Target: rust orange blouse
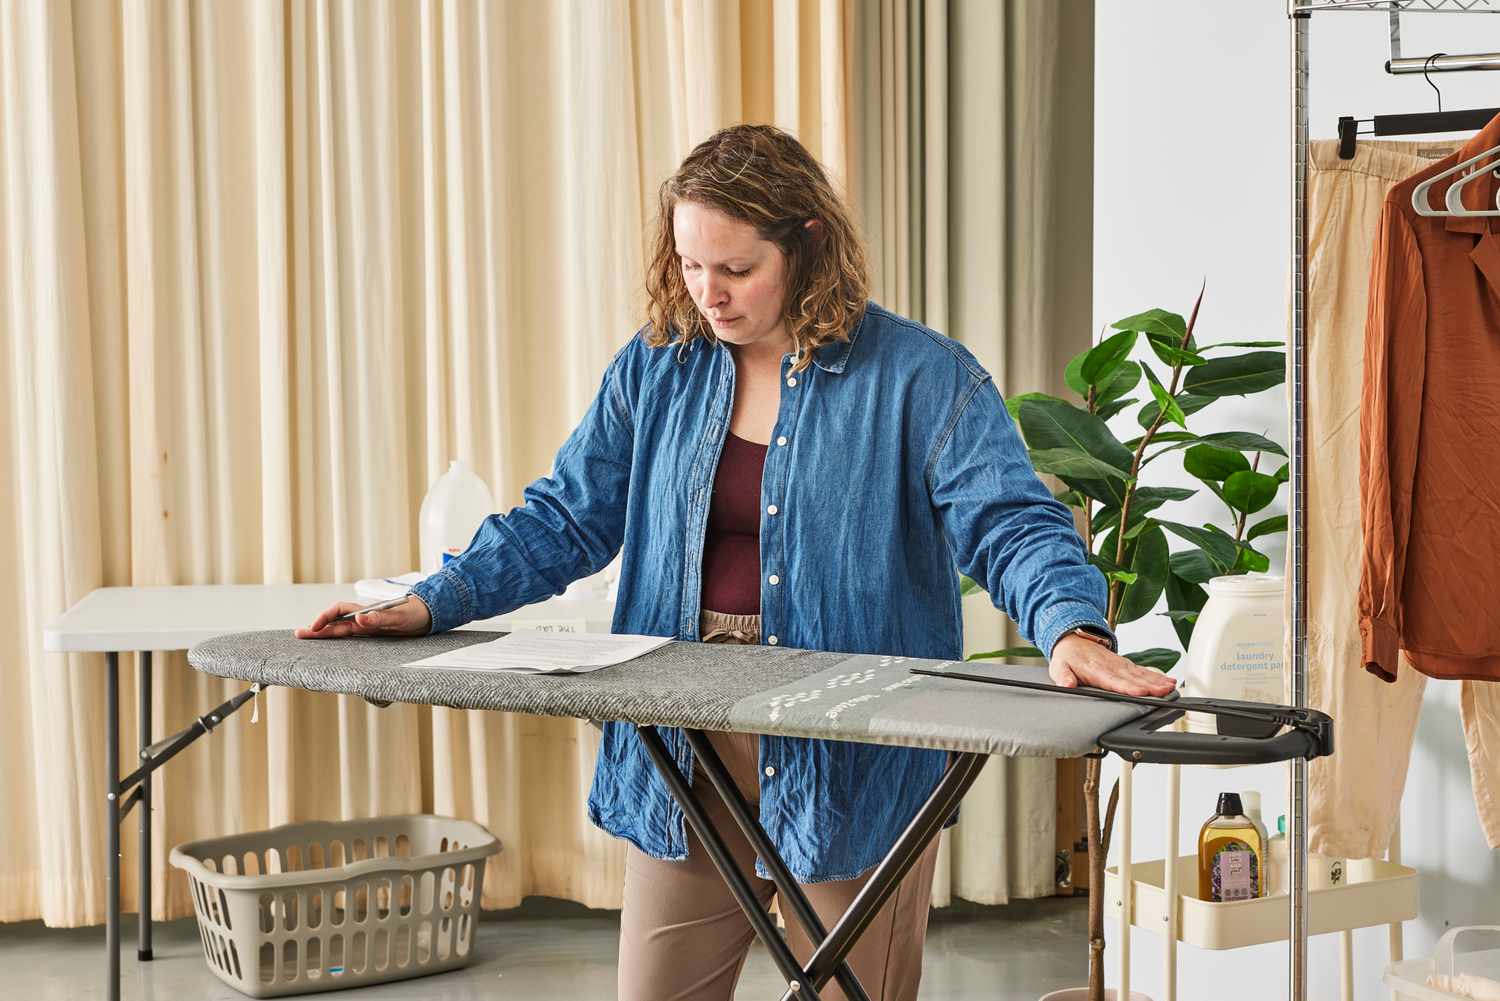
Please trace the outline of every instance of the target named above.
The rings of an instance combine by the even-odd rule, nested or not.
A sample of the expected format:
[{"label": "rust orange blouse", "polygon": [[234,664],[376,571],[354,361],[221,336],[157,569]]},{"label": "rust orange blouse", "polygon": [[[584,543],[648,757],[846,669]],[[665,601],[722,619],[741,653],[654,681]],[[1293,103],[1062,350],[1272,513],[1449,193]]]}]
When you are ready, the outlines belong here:
[{"label": "rust orange blouse", "polygon": [[[1411,205],[1417,184],[1500,143],[1499,117],[1460,150],[1393,187],[1387,196],[1373,257],[1362,388],[1360,477],[1363,548],[1358,607],[1365,669],[1393,682],[1400,648],[1418,670],[1434,678],[1500,680],[1500,231],[1500,218],[1421,217]],[[1489,173],[1462,190],[1465,205],[1495,209],[1496,181]],[[1431,205],[1442,207],[1449,179],[1429,190]]]}]

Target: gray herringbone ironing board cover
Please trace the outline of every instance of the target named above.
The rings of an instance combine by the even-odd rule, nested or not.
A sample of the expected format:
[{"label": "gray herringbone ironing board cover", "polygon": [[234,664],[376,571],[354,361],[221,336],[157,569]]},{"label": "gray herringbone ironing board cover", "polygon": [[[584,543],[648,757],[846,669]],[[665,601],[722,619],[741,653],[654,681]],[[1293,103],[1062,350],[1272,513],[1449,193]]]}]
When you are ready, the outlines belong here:
[{"label": "gray herringbone ironing board cover", "polygon": [[627,663],[577,676],[535,676],[402,667],[407,663],[504,634],[464,630],[421,638],[383,639],[298,640],[288,631],[251,632],[218,637],[193,646],[188,657],[193,667],[208,674],[263,684],[356,695],[380,700],[727,731],[755,732],[1016,756],[1073,757],[1095,750],[1098,736],[1149,711],[1139,707],[910,674],[909,667],[948,668],[1047,682],[1044,667],[816,652],[765,646],[674,642]]}]

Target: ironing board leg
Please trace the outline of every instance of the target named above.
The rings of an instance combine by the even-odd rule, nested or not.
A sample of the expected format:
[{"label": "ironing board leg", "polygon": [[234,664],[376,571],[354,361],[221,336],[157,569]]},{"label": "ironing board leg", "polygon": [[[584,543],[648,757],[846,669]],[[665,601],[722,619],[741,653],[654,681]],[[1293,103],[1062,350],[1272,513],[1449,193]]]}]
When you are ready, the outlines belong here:
[{"label": "ironing board leg", "polygon": [[[782,877],[788,883],[785,900],[816,946],[807,969],[800,968],[734,863],[717,832],[713,830],[698,799],[653,727],[637,727],[649,754],[760,937],[790,983],[782,1001],[811,999],[833,978],[847,968],[847,955],[954,810],[981,770],[988,757],[977,754],[954,754],[937,786],[828,935],[819,937],[816,916],[807,900],[726,773],[716,754],[699,754],[705,773],[716,787],[723,783],[726,804],[780,885]],[[690,746],[708,745],[702,733],[689,731]],[[851,970],[849,977],[859,992],[851,997],[865,996]]]},{"label": "ironing board leg", "polygon": [[[782,861],[773,844],[737,787],[704,731],[687,729],[683,732],[702,770],[721,797],[739,828],[769,871],[782,902],[801,925],[815,947],[826,939],[827,932],[803,890]],[[868,995],[846,962],[840,961],[834,975],[849,1001],[869,1001]]]},{"label": "ironing board leg", "polygon": [[789,985],[789,992],[796,998],[820,1001],[818,993],[811,983],[805,982],[805,974],[766,911],[762,909],[746,877],[738,868],[727,846],[708,818],[699,800],[693,793],[689,783],[675,763],[655,727],[643,725],[637,728],[645,747],[674,797],[683,808],[686,818],[750,921],[755,932],[767,948]]},{"label": "ironing board leg", "polygon": [[[834,969],[849,952],[933,838],[937,836],[979,774],[988,759],[986,755],[967,753],[952,755],[940,782],[879,865],[824,941],[815,948],[806,972],[813,984],[820,988],[830,979]],[[783,995],[783,1001],[793,996]]]}]

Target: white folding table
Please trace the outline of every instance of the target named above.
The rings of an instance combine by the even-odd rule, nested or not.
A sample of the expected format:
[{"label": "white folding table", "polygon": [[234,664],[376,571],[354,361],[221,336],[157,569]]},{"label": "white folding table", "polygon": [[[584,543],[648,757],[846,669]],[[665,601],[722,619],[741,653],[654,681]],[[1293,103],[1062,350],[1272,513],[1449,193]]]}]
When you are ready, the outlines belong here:
[{"label": "white folding table", "polygon": [[[152,651],[185,651],[199,642],[228,634],[267,630],[290,630],[310,623],[321,610],[339,601],[358,600],[353,584],[309,584],[277,585],[193,585],[150,587],[107,587],[94,590],[43,630],[43,650],[58,653],[104,652],[106,719],[105,796],[107,808],[106,897],[107,1001],[119,1001],[120,827],[133,807],[139,806],[139,925],[137,955],[141,961],[151,960],[151,775],[177,753],[213,729],[253,695],[250,689],[203,713],[184,729],[152,742]],[[556,598],[494,618],[467,624],[463,629],[504,630],[525,627],[579,631],[608,628],[614,603],[605,600]],[[137,654],[138,692],[138,764],[132,772],[121,777],[119,758],[118,655],[130,652]]]}]

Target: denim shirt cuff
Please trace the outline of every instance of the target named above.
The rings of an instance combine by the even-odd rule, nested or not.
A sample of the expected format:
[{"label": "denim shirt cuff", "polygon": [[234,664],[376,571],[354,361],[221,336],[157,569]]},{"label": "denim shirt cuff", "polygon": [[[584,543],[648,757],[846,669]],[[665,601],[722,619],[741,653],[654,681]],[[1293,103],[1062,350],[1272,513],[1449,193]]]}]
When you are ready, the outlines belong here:
[{"label": "denim shirt cuff", "polygon": [[1053,605],[1042,615],[1034,643],[1050,659],[1052,649],[1060,638],[1071,630],[1085,626],[1098,631],[1110,640],[1110,650],[1119,651],[1117,638],[1096,606],[1088,602],[1064,601]]},{"label": "denim shirt cuff", "polygon": [[474,616],[474,599],[471,591],[460,575],[445,568],[430,575],[412,587],[410,591],[427,605],[432,621],[429,635],[447,631],[472,620]]}]

